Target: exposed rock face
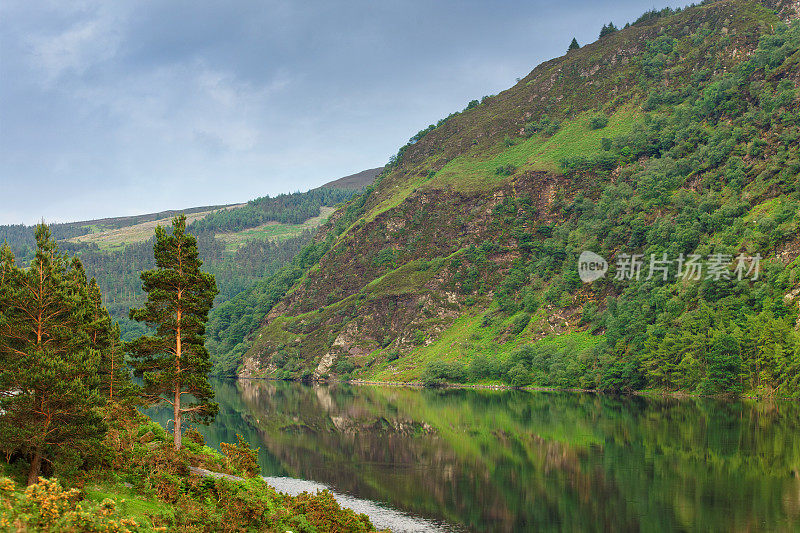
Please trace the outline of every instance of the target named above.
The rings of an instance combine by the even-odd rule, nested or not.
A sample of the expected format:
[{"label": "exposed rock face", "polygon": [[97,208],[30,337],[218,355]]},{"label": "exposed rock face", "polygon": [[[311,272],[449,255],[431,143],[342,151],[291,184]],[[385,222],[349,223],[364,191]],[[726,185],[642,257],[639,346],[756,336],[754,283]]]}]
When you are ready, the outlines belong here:
[{"label": "exposed rock face", "polygon": [[[729,71],[755,51],[760,36],[780,23],[771,7],[785,17],[800,11],[800,0],[765,0],[759,4],[737,0],[723,0],[704,4],[669,17],[652,17],[564,56],[541,64],[512,88],[446,120],[417,141],[402,148],[400,156],[353,215],[332,217],[351,224],[326,254],[268,314],[247,356],[241,376],[291,375],[318,378],[394,360],[440,339],[470,309],[482,314],[488,325],[504,294],[516,299],[502,309],[508,319],[521,318],[513,328],[504,323],[488,342],[518,338],[523,343],[579,330],[585,303],[602,312],[607,296],[618,296],[618,286],[591,292],[579,284],[554,288],[553,294],[544,293],[555,276],[550,271],[538,278],[530,259],[535,253],[542,264],[599,237],[600,222],[558,236],[559,225],[572,228],[591,204],[599,204],[604,186],[635,183],[630,173],[658,157],[658,149],[637,155],[635,161],[619,156],[584,171],[570,163],[569,159],[596,158],[602,162],[616,140],[640,135],[638,120],[649,123],[643,81],[652,77],[651,95],[682,92],[699,71],[713,77]],[[529,137],[528,123],[546,116],[562,126],[558,133]],[[680,186],[688,192],[703,192],[702,173],[692,173]],[[796,242],[777,250],[779,260],[789,264],[800,252]],[[606,125],[586,131],[587,112],[608,114]],[[664,216],[657,208],[636,213],[644,228]],[[759,190],[743,200],[755,204],[779,193],[771,189]],[[794,62],[770,76],[798,80]],[[520,278],[516,288],[502,292],[507,276]],[[529,302],[522,306],[521,287],[529,289]],[[616,246],[627,245],[620,229]],[[551,172],[562,167],[570,178]],[[547,241],[559,242],[560,249],[549,247]],[[669,50],[657,52],[659,41]]]},{"label": "exposed rock face", "polygon": [[[523,196],[528,198],[537,218],[530,220],[530,230],[556,222],[549,209],[559,192],[569,194],[569,183],[563,178],[544,172],[530,172],[487,194],[482,191],[466,194],[447,189],[425,189],[413,193],[402,203],[353,228],[322,260],[298,287],[270,312],[263,326],[268,333],[263,341],[257,340],[240,373],[242,377],[270,376],[276,372],[275,355],[280,352],[300,354],[314,366],[313,377],[319,379],[332,372],[340,359],[347,358],[358,367],[370,364],[372,352],[378,349],[394,349],[404,352],[431,342],[459,316],[467,298],[480,297],[481,287],[494,286],[519,254],[517,238],[504,230],[504,200]],[[485,262],[479,267],[455,253],[471,245],[476,247],[492,243]],[[471,272],[475,279],[463,280],[466,269]],[[492,296],[482,288],[484,299]]]}]

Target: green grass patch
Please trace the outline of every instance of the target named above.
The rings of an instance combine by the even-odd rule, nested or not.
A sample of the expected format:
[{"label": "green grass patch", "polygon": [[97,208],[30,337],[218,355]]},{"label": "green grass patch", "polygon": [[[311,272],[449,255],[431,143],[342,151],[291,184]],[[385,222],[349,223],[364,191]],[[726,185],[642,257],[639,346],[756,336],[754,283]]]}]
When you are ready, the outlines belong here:
[{"label": "green grass patch", "polygon": [[284,224],[276,222],[270,222],[253,228],[249,228],[238,232],[225,233],[221,233],[214,235],[224,244],[226,253],[233,253],[240,247],[249,241],[256,240],[265,240],[278,241],[288,239],[300,235],[303,231],[315,229],[327,221],[336,208],[324,206],[320,208],[320,215],[309,219],[301,224]]},{"label": "green grass patch", "polygon": [[584,113],[570,121],[563,123],[560,129],[551,137],[538,134],[528,138],[517,138],[517,144],[506,148],[501,142],[483,154],[469,153],[455,158],[442,168],[429,183],[429,186],[451,186],[462,191],[477,191],[490,190],[502,184],[508,178],[498,174],[498,168],[511,166],[516,168],[516,172],[536,170],[542,171],[559,172],[561,160],[574,155],[588,155],[600,153],[602,149],[601,142],[603,138],[611,138],[629,133],[642,115],[638,110],[630,107],[622,107],[609,117],[608,125],[600,129],[589,129],[589,119],[597,114],[593,112]]},{"label": "green grass patch", "polygon": [[114,500],[123,515],[129,516],[141,524],[151,524],[150,517],[169,514],[171,512],[172,506],[156,500],[147,498],[137,494],[130,489],[122,485],[98,485],[89,485],[85,490],[87,500],[94,501],[99,503],[108,498]]}]

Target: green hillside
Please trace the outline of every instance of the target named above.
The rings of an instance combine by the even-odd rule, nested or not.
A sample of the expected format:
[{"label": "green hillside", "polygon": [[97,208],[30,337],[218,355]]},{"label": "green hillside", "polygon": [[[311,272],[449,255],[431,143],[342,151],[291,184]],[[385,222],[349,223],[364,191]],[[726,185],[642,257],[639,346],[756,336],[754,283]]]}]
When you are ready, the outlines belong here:
[{"label": "green hillside", "polygon": [[[128,310],[145,301],[141,286],[140,272],[154,267],[153,248],[155,226],[169,226],[177,213],[186,214],[190,231],[197,236],[201,256],[206,266],[216,277],[220,291],[216,301],[219,306],[263,279],[276,273],[310,242],[317,229],[328,220],[337,205],[349,200],[371,182],[380,169],[372,169],[332,181],[310,191],[261,197],[242,204],[202,207],[125,217],[120,217],[50,225],[61,249],[79,257],[88,275],[96,279],[112,317],[120,323],[123,340],[129,340],[145,333],[145,326],[128,320]],[[20,262],[24,264],[31,260],[35,246],[32,227],[21,225],[0,225],[0,242],[7,242]],[[212,335],[221,324],[212,310],[210,329]]]},{"label": "green hillside", "polygon": [[[625,390],[648,389],[796,395],[800,356],[797,322],[800,184],[798,83],[800,79],[800,24],[791,21],[797,6],[791,3],[720,0],[681,10],[651,11],[623,29],[540,65],[507,91],[483,99],[419,132],[392,159],[373,188],[334,215],[312,246],[281,273],[240,294],[238,308],[226,308],[227,324],[260,324],[259,329],[217,329],[219,355],[242,376],[301,377],[498,383]],[[609,275],[592,283],[581,283],[577,259],[584,249],[598,253],[610,263]],[[692,256],[726,266],[704,271],[696,281],[677,271]],[[650,256],[673,258],[665,279],[647,279]],[[621,262],[631,254],[642,254],[642,276],[626,280]]]}]

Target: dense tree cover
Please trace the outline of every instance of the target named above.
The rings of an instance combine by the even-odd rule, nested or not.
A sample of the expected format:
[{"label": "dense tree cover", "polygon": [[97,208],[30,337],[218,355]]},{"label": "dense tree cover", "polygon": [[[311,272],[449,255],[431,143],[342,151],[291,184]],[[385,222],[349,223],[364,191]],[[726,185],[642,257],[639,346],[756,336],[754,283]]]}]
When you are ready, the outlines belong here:
[{"label": "dense tree cover", "polygon": [[18,453],[29,460],[28,485],[37,482],[44,461],[69,458],[79,462],[86,448],[98,445],[104,434],[104,424],[96,409],[117,390],[117,395],[127,387],[127,375],[121,367],[122,361],[118,333],[102,303],[97,283],[88,281],[80,260],[59,253],[47,227],[42,224],[36,227],[36,255],[26,269],[19,267],[7,245],[0,253],[0,414],[0,449],[9,457]]},{"label": "dense tree cover", "polygon": [[[127,344],[125,349],[131,354],[134,370],[144,378],[143,394],[151,403],[169,403],[173,407],[174,446],[177,451],[181,448],[182,420],[185,414],[191,419],[205,422],[213,419],[218,407],[212,401],[214,394],[207,377],[211,368],[210,356],[204,344],[205,323],[218,290],[213,275],[201,271],[202,262],[199,257],[196,238],[186,231],[186,216],[180,215],[174,219],[171,234],[159,225],[155,231],[154,253],[156,268],[141,273],[143,289],[147,294],[147,300],[142,308],[131,308],[129,318],[146,324],[156,331],[150,335],[144,335]],[[190,396],[192,401],[185,400],[183,396]]]},{"label": "dense tree cover", "polygon": [[[577,192],[572,200],[557,199],[553,209],[565,221],[553,227],[540,225],[532,230],[529,221],[542,219],[529,198],[508,198],[496,209],[501,220],[509,221],[524,253],[495,293],[499,307],[505,314],[533,313],[543,305],[569,308],[584,299],[583,323],[605,338],[597,351],[541,354],[534,348],[522,350],[503,366],[494,365],[496,375],[516,384],[552,384],[620,390],[656,387],[709,393],[755,391],[767,394],[797,395],[800,375],[800,336],[796,330],[797,306],[789,293],[800,276],[797,261],[784,266],[778,259],[762,260],[760,276],[739,276],[728,266],[715,277],[705,270],[697,280],[678,276],[676,262],[669,265],[666,278],[647,278],[650,257],[739,256],[774,258],[786,241],[796,236],[800,216],[800,155],[797,150],[800,126],[795,84],[783,75],[795,69],[800,42],[800,24],[777,25],[774,33],[763,38],[757,51],[734,70],[714,77],[708,72],[690,73],[693,83],[677,83],[668,71],[688,44],[699,45],[709,36],[701,31],[684,44],[665,36],[647,43],[647,53],[640,59],[643,88],[651,87],[643,107],[648,112],[630,134],[604,140],[600,155],[575,155],[562,163]],[[614,265],[625,254],[643,254],[642,275],[636,280],[612,275],[583,287],[577,273],[577,258],[582,250],[594,250]]]},{"label": "dense tree cover", "polygon": [[254,227],[273,221],[290,224],[299,224],[311,218],[319,215],[321,206],[334,206],[350,199],[357,191],[350,189],[321,188],[302,193],[282,194],[272,198],[268,196],[252,200],[242,207],[229,210],[222,210],[211,213],[205,217],[190,224],[189,230],[196,234],[228,232],[235,232]]},{"label": "dense tree cover", "polygon": [[272,308],[303,275],[310,267],[317,263],[330,248],[338,235],[344,232],[364,211],[367,199],[376,185],[372,185],[345,207],[342,214],[328,231],[324,240],[310,242],[286,265],[270,276],[259,281],[216,308],[209,321],[208,345],[215,358],[214,375],[233,376],[251,344],[251,336],[263,319]]},{"label": "dense tree cover", "polygon": [[[146,242],[129,244],[119,251],[102,250],[95,245],[63,243],[62,247],[79,255],[88,273],[97,278],[97,282],[111,316],[120,323],[123,340],[130,340],[148,332],[146,326],[128,319],[128,308],[140,305],[144,300],[139,272],[155,267],[152,251],[154,240],[150,239]],[[312,238],[311,231],[304,231],[300,235],[279,241],[265,241],[256,239],[246,242],[231,254],[225,254],[218,240],[211,235],[202,234],[197,237],[200,256],[209,271],[218,281],[219,294],[216,303],[225,302],[240,292],[249,288],[259,280],[273,274],[292,259]]]},{"label": "dense tree cover", "polygon": [[[272,221],[292,224],[301,223],[320,214],[320,207],[336,205],[349,199],[360,191],[349,189],[325,188],[306,192],[259,198],[238,209],[215,212],[191,224],[189,229],[196,234],[200,255],[210,273],[214,275],[220,288],[217,303],[225,302],[242,291],[250,288],[256,281],[272,275],[289,262],[311,239],[312,231],[304,231],[298,236],[279,241],[270,241],[255,239],[246,242],[231,253],[227,253],[216,234],[239,231]],[[119,250],[104,250],[96,244],[60,242],[61,249],[80,257],[88,274],[95,278],[111,316],[120,323],[122,339],[128,341],[148,332],[146,326],[128,319],[128,309],[145,301],[138,273],[154,267],[152,251],[154,240],[132,243]],[[33,228],[23,225],[0,225],[0,241],[8,244],[20,263],[31,262],[36,245]],[[82,229],[74,224],[50,224],[55,240],[66,239],[89,232],[88,226]],[[108,221],[109,227],[123,227],[125,223],[135,224],[152,220],[151,214]]]},{"label": "dense tree cover", "polygon": [[[37,228],[21,224],[14,224],[10,225],[0,225],[0,242],[6,243],[20,262],[27,262],[31,260],[35,254],[37,244],[35,232]],[[67,223],[65,224],[49,224],[49,230],[54,240],[59,241],[87,234],[91,231],[89,228]]]}]

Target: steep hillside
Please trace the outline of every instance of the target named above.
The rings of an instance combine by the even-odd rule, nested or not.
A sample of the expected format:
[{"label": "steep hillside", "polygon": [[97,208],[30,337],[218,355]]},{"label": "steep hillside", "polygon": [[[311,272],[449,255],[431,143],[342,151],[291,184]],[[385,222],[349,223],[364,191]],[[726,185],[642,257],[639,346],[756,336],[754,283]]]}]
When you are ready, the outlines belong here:
[{"label": "steep hillside", "polygon": [[[616,389],[662,388],[722,392],[751,390],[792,395],[800,367],[797,321],[798,189],[800,119],[796,91],[800,74],[800,26],[783,24],[797,15],[798,3],[721,0],[678,11],[648,12],[629,27],[539,66],[508,91],[484,99],[418,133],[392,160],[373,189],[348,208],[348,223],[342,228],[343,211],[331,219],[322,258],[296,280],[283,298],[270,297],[260,329],[253,334],[239,374],[243,376],[378,378],[383,380],[474,381]],[[612,266],[608,275],[591,283],[580,282],[577,257],[586,249],[601,255]],[[726,259],[725,268],[687,277],[683,262],[695,253],[698,260]],[[650,256],[672,260],[665,279],[647,279]],[[623,261],[633,253],[644,256],[641,277],[626,276]],[[753,279],[758,255],[760,278]]]}]

